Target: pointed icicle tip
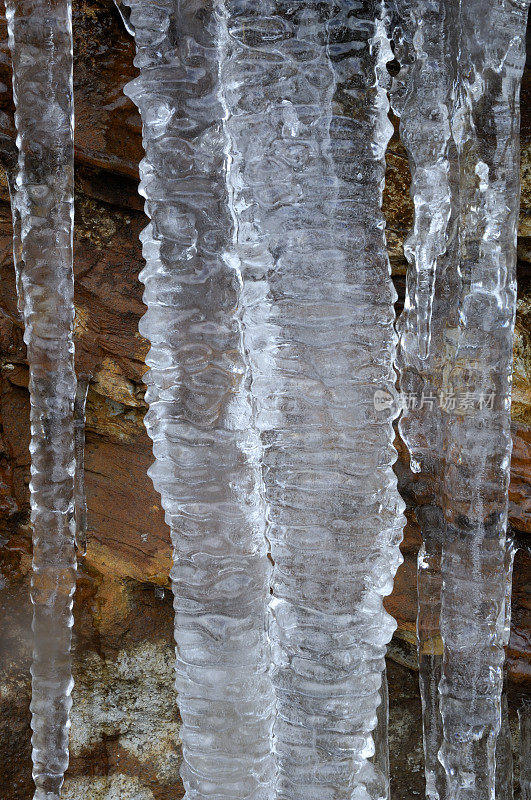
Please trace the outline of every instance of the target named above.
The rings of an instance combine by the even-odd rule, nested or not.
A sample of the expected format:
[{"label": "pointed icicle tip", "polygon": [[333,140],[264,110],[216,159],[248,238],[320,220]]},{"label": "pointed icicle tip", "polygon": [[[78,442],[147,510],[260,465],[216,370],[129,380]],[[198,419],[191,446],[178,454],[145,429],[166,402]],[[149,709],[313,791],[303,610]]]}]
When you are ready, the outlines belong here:
[{"label": "pointed icicle tip", "polygon": [[134,37],[136,33],[134,26],[131,22],[131,10],[129,6],[124,4],[123,0],[114,0],[114,3],[123,22],[127,32]]}]

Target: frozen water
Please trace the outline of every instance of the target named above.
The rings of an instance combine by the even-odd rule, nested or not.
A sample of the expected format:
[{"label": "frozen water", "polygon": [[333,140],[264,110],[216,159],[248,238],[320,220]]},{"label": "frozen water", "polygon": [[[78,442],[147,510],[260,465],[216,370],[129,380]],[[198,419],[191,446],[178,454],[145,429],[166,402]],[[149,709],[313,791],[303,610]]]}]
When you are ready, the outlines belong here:
[{"label": "frozen water", "polygon": [[401,116],[401,133],[410,158],[416,224],[405,250],[411,265],[405,309],[400,322],[400,364],[402,391],[413,400],[401,421],[401,432],[410,450],[413,469],[419,472],[425,489],[417,513],[425,542],[419,558],[419,653],[423,701],[428,797],[449,800],[494,800],[496,778],[496,740],[500,731],[504,649],[510,593],[507,564],[506,523],[511,438],[509,416],[515,293],[516,229],[518,211],[519,95],[528,2],[431,0],[398,2],[390,4],[396,13],[394,31],[397,56],[403,67],[394,88],[393,105]]},{"label": "frozen water", "polygon": [[32,683],[33,775],[36,787],[35,800],[56,800],[60,795],[64,772],[68,764],[68,735],[72,682],[70,659],[73,596],[76,582],[76,560],[74,548],[74,445],[73,410],[76,382],[74,370],[72,237],[73,221],[73,107],[71,6],[69,0],[50,0],[46,5],[32,0],[8,0],[6,6],[13,74],[19,154],[18,169],[13,194],[15,245],[20,234],[20,255],[15,258],[19,271],[20,301],[23,311],[30,374],[31,428],[31,517],[33,528],[33,571],[31,597],[34,606]]},{"label": "frozen water", "polygon": [[229,38],[220,80],[226,89],[227,127],[233,153],[229,176],[236,222],[236,253],[243,280],[244,337],[252,370],[252,394],[262,441],[271,551],[274,562],[271,637],[277,707],[273,742],[277,766],[277,797],[283,800],[362,800],[388,797],[387,777],[379,759],[372,761],[385,651],[396,624],[383,609],[382,597],[390,592],[400,557],[398,546],[403,524],[402,507],[393,473],[394,360],[393,293],[381,211],[385,148],[391,132],[385,88],[379,82],[392,55],[384,37],[381,3],[260,2],[227,1]]},{"label": "frozen water", "polygon": [[172,578],[175,611],[176,677],[182,721],[183,777],[187,799],[268,800],[273,797],[273,761],[270,744],[274,701],[267,634],[267,610],[271,569],[265,539],[266,518],[260,467],[261,448],[253,419],[250,369],[243,341],[241,272],[233,251],[235,223],[227,177],[231,157],[226,125],[225,87],[219,82],[227,43],[226,12],[221,1],[180,3],[176,0],[128,0],[136,41],[140,76],[125,89],[141,111],[146,158],[141,163],[141,190],[151,222],[142,235],[146,265],[141,275],[148,309],[139,328],[152,345],[147,358],[147,426],[156,459],[150,473],[165,509],[174,547]]}]

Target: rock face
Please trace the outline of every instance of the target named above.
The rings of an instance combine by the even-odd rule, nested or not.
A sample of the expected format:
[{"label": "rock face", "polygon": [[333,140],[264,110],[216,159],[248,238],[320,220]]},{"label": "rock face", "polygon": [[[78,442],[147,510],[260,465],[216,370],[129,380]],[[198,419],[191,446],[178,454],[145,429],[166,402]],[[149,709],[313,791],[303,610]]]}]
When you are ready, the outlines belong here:
[{"label": "rock face", "polygon": [[[73,705],[70,766],[64,794],[70,800],[89,797],[93,800],[165,800],[183,795],[179,776],[179,720],[173,687],[173,614],[169,587],[170,541],[157,496],[145,471],[152,462],[151,445],[143,427],[146,342],[138,335],[138,320],[144,312],[138,275],[143,263],[138,235],[146,223],[137,189],[138,162],[142,156],[139,116],[121,90],[136,73],[132,65],[134,49],[110,0],[76,0],[74,11],[76,110],[76,369],[92,374],[87,407],[86,477],[89,512],[88,554],[81,560],[75,604]],[[28,371],[16,301],[7,183],[2,174],[0,185],[0,538],[0,611],[3,620],[0,642],[0,778],[3,800],[29,800],[32,795],[29,718],[29,666],[31,658],[31,614],[28,586],[31,563],[31,533],[28,525],[29,431]],[[516,557],[513,608],[513,628],[508,655],[509,678],[514,690],[529,690],[531,683],[530,601],[525,592],[531,529],[531,181],[531,73],[527,72],[522,94],[522,210],[519,237],[519,298],[514,367],[512,475],[509,518],[521,549]],[[414,662],[416,602],[416,554],[420,541],[415,512],[417,486],[411,481],[405,448],[397,441],[401,458],[397,465],[400,487],[408,504],[403,563],[387,606],[400,625],[390,655],[409,664]],[[412,221],[407,160],[396,133],[389,147],[385,205],[390,253],[399,296],[403,297],[405,266],[401,245]],[[0,20],[0,159],[9,167],[15,156],[10,67],[5,22]],[[409,797],[408,787],[396,784],[395,800]],[[397,722],[393,739],[400,750],[401,725]],[[418,736],[409,725],[404,737]]]}]

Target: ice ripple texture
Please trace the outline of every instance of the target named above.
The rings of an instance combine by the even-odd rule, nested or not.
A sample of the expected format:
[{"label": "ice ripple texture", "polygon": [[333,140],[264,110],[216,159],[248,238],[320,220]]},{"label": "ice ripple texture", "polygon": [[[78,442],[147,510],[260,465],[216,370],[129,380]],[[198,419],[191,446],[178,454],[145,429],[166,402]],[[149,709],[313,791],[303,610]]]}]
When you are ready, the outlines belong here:
[{"label": "ice ripple texture", "polygon": [[221,1],[127,0],[131,11],[128,23],[135,33],[140,76],[125,88],[141,111],[145,157],[141,164],[141,192],[146,199],[146,211],[151,221],[141,236],[146,266],[141,275],[148,309],[139,328],[149,341],[146,422],[156,460],[149,474],[161,495],[174,546],[172,581],[175,602],[176,682],[182,719],[183,777],[187,800],[203,798],[265,800],[273,797],[273,760],[270,746],[274,699],[270,675],[267,617],[271,569],[265,540],[265,512],[260,465],[261,447],[253,420],[249,367],[243,341],[240,271],[233,255],[234,222],[227,179],[230,158],[220,73],[226,34],[225,10]]},{"label": "ice ripple texture", "polygon": [[[394,6],[396,52],[402,68],[394,88],[393,105],[401,116],[401,134],[410,159],[416,223],[405,250],[410,266],[405,310],[400,321],[399,360],[402,390],[416,402],[401,419],[401,431],[420,479],[417,513],[425,542],[419,559],[419,656],[423,702],[428,797],[449,800],[494,800],[496,789],[496,761],[507,760],[500,742],[496,752],[501,723],[504,647],[509,639],[511,554],[506,535],[510,451],[510,396],[515,298],[516,232],[519,192],[519,92],[523,61],[528,0],[499,0],[486,4],[477,0],[419,0],[413,3],[397,1]],[[442,638],[442,654],[436,646],[439,630]]]},{"label": "ice ripple texture", "polygon": [[277,767],[276,796],[285,800],[374,800],[387,797],[387,778],[371,759],[386,647],[396,624],[383,608],[382,597],[390,593],[399,560],[403,505],[396,490],[392,422],[394,415],[394,299],[381,210],[385,149],[392,130],[382,81],[391,52],[383,33],[382,5],[375,1],[334,3],[232,0],[226,3],[228,36],[220,79],[226,90],[227,127],[232,149],[229,179],[236,222],[235,250],[243,280],[244,337],[252,373],[252,395],[263,446],[263,462],[269,518],[268,536],[273,560],[271,637],[276,708],[273,743]]},{"label": "ice ripple texture", "polygon": [[19,302],[23,311],[30,374],[31,430],[31,518],[33,529],[33,566],[31,596],[33,606],[32,723],[32,751],[35,800],[58,800],[68,759],[68,735],[72,682],[70,658],[73,595],[76,581],[76,561],[74,547],[74,458],[73,409],[76,385],[74,369],[73,322],[74,317],[72,251],[73,215],[73,101],[71,3],[67,0],[8,0],[6,7],[12,64],[19,154],[18,171],[13,194],[13,217],[21,238],[19,288]]},{"label": "ice ripple texture", "polygon": [[[188,797],[253,797],[373,799],[387,797],[386,778],[371,761],[385,650],[396,624],[382,608],[398,565],[403,508],[393,473],[394,371],[393,291],[385,245],[381,207],[385,148],[391,132],[385,91],[378,82],[391,53],[383,34],[382,3],[240,2],[182,5],[168,0],[154,4],[129,2],[128,26],[135,31],[140,77],[126,88],[142,112],[146,157],[141,166],[141,188],[152,223],[143,234],[147,312],[140,329],[150,340],[147,423],[157,461],[150,472],[163,500],[173,537],[178,687],[183,718],[184,778]],[[276,787],[269,744],[273,715],[265,614],[269,582],[273,590],[270,633],[276,701],[274,736]],[[272,579],[266,557],[266,535],[275,565]],[[375,393],[385,398],[383,408],[375,404]]]}]

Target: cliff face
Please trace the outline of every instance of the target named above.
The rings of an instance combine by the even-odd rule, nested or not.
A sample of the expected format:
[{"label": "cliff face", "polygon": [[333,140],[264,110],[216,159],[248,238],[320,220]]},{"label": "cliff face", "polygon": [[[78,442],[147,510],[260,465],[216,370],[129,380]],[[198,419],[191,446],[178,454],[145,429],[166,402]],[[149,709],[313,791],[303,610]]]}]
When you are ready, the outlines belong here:
[{"label": "cliff face", "polygon": [[[179,781],[179,721],[173,686],[173,614],[169,589],[170,541],[158,498],[145,471],[152,462],[151,443],[144,430],[144,358],[148,347],[138,333],[138,320],[144,312],[138,275],[143,263],[138,235],[147,222],[137,193],[138,163],[142,155],[139,115],[122,92],[124,84],[136,74],[132,64],[134,48],[110,0],[77,0],[74,4],[76,113],[76,365],[78,372],[92,372],[87,408],[86,478],[89,510],[89,543],[86,558],[81,561],[75,604],[73,705],[70,765],[66,798],[161,800],[182,794]],[[2,175],[0,183],[0,538],[0,611],[3,620],[0,647],[0,776],[4,800],[27,800],[32,796],[29,719],[30,609],[28,585],[31,562],[31,536],[29,526],[29,429],[28,372],[16,302],[7,183]],[[519,298],[514,368],[512,476],[509,519],[522,546],[531,532],[531,200],[531,70],[527,70],[522,97],[522,208],[519,233]],[[411,482],[405,447],[397,442],[400,454],[397,471],[409,512],[403,550],[405,559],[386,607],[400,623],[390,656],[413,664],[416,608],[416,553],[421,540],[413,509],[419,488]],[[390,144],[385,199],[389,247],[398,293],[403,299],[405,266],[401,244],[412,222],[407,158],[396,134]],[[529,601],[524,592],[530,557],[522,548],[516,557],[512,633],[508,656],[509,674],[514,690],[531,685]],[[14,157],[10,64],[5,24],[0,20],[0,158],[9,165]],[[417,736],[413,749],[419,749],[418,732],[405,720],[411,700],[411,679],[397,667],[392,676],[392,703],[403,704],[403,719],[394,734],[404,752],[413,752],[405,740]]]}]

